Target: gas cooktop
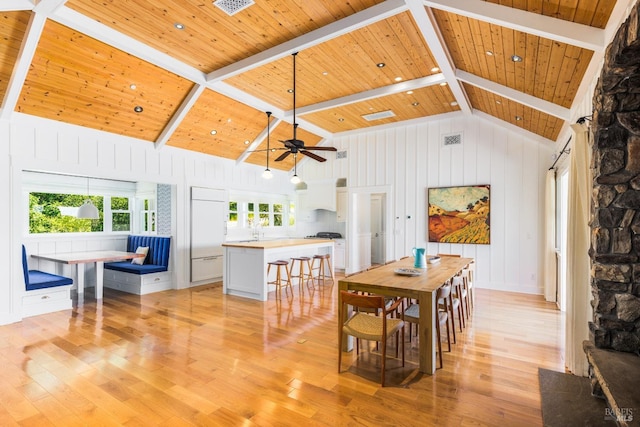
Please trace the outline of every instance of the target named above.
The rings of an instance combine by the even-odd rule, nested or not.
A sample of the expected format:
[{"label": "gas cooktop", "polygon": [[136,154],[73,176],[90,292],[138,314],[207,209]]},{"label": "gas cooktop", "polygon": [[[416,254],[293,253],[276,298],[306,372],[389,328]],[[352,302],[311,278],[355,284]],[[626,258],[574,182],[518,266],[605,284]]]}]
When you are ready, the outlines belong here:
[{"label": "gas cooktop", "polygon": [[307,236],[304,238],[309,239],[338,239],[342,238],[342,234],[335,232],[319,232],[314,235]]}]

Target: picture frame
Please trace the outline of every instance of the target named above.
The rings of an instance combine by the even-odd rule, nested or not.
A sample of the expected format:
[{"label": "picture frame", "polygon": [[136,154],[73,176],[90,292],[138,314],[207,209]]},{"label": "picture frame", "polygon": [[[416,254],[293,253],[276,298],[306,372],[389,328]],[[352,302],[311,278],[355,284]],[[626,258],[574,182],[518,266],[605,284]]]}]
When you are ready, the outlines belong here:
[{"label": "picture frame", "polygon": [[427,188],[427,241],[438,243],[481,244],[490,244],[490,184]]}]

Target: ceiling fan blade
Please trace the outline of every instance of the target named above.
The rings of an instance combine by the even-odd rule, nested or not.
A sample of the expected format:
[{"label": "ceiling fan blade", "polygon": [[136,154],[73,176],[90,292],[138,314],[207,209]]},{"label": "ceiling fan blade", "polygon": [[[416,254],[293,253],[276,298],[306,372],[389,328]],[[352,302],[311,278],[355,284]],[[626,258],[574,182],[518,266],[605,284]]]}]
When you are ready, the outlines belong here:
[{"label": "ceiling fan blade", "polygon": [[308,147],[304,147],[305,150],[328,151],[336,151],[338,150],[334,147],[322,146],[310,146]]},{"label": "ceiling fan blade", "polygon": [[285,159],[291,153],[290,151],[286,151],[277,158],[276,157],[275,161],[281,161]]},{"label": "ceiling fan blade", "polygon": [[308,151],[304,150],[300,150],[300,153],[305,155],[319,162],[325,162],[326,160],[326,159]]}]

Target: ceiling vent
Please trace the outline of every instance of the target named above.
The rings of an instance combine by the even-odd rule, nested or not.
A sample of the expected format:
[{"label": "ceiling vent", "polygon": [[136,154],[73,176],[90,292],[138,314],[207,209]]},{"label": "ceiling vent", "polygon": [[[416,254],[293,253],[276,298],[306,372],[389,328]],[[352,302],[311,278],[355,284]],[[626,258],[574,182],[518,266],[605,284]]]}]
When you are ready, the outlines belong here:
[{"label": "ceiling vent", "polygon": [[454,133],[456,134],[451,134],[443,135],[442,144],[445,147],[447,147],[455,145],[461,145],[462,143],[462,133]]},{"label": "ceiling vent", "polygon": [[395,117],[395,114],[390,110],[385,110],[387,111],[378,112],[365,115],[362,116],[365,120],[370,121],[372,121],[386,118]]},{"label": "ceiling vent", "polygon": [[336,159],[342,159],[347,158],[347,152],[346,150],[344,151],[340,151],[336,152]]},{"label": "ceiling vent", "polygon": [[256,3],[252,0],[217,0],[212,3],[230,16],[231,16],[240,11]]}]

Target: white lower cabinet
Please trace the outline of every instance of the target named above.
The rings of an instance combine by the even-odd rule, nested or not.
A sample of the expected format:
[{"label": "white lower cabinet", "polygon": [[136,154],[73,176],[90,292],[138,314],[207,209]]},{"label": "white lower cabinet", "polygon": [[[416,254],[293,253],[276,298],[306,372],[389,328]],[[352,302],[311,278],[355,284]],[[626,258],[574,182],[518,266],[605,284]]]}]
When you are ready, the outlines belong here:
[{"label": "white lower cabinet", "polygon": [[223,270],[223,255],[214,256],[194,259],[191,260],[191,282],[197,282],[205,280],[213,280],[222,278]]},{"label": "white lower cabinet", "polygon": [[23,317],[28,317],[72,308],[72,301],[70,293],[72,285],[54,287],[28,291],[23,294],[22,301]]},{"label": "white lower cabinet", "polygon": [[337,269],[344,270],[346,267],[346,239],[334,239],[334,268]]},{"label": "white lower cabinet", "polygon": [[118,290],[139,295],[143,295],[166,290],[173,289],[172,278],[171,272],[167,271],[162,272],[150,273],[141,275],[114,270],[104,269],[104,287]]}]

